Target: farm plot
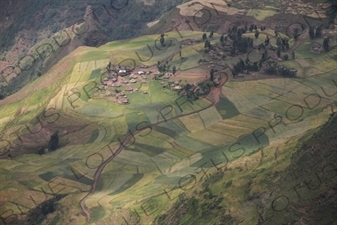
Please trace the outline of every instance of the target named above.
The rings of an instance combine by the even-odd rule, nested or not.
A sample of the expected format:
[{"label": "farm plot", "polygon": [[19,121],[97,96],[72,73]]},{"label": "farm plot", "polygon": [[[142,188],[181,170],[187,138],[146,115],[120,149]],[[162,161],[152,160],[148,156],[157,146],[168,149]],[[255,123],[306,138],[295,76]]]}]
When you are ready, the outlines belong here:
[{"label": "farm plot", "polygon": [[141,152],[137,152],[125,150],[124,150],[115,157],[114,161],[123,163],[128,164],[139,166],[155,167],[154,163],[150,159],[150,157],[145,154]]},{"label": "farm plot", "polygon": [[238,110],[236,109],[235,105],[226,98],[224,97],[220,97],[220,99],[218,103],[216,104],[216,108],[217,110],[220,114],[222,118],[223,119],[227,119],[235,116],[239,114]]},{"label": "farm plot", "polygon": [[103,59],[101,60],[96,60],[96,65],[95,69],[99,69],[104,68],[108,65],[109,61],[109,59]]},{"label": "farm plot", "polygon": [[228,100],[232,102],[236,108],[240,113],[250,113],[248,112],[257,107],[258,107],[255,102],[253,102],[248,99],[243,95],[239,92],[241,92],[241,88],[236,88],[234,89],[230,87],[223,86],[222,89],[222,94],[228,98]]},{"label": "farm plot", "polygon": [[228,135],[225,135],[217,132],[211,131],[207,129],[208,130],[201,130],[188,135],[190,137],[210,144],[214,146],[217,146],[223,144],[230,143],[236,140],[236,139]]},{"label": "farm plot", "polygon": [[162,148],[167,149],[172,148],[172,144],[170,143],[174,140],[172,139],[166,135],[159,132],[157,132],[154,130],[152,130],[152,131],[147,134],[149,135],[145,135],[141,136],[142,135],[137,136],[137,142],[143,144],[147,145],[151,145],[155,148],[159,148],[160,149]]},{"label": "farm plot", "polygon": [[[178,137],[179,135],[179,133],[175,130],[177,129],[177,125],[176,127],[175,124],[170,121],[171,122],[170,125],[166,126],[165,125],[165,124],[155,126],[152,128],[156,131],[166,135],[173,139]],[[171,126],[174,126],[176,129],[172,129]]]},{"label": "farm plot", "polygon": [[134,149],[143,153],[149,156],[149,157],[153,157],[166,151],[166,149],[165,148],[151,145],[144,144],[136,142],[134,145]]},{"label": "farm plot", "polygon": [[231,139],[235,139],[239,138],[242,134],[245,134],[253,131],[253,130],[247,127],[247,123],[242,126],[235,124],[236,125],[228,123],[227,124],[227,120],[223,121],[220,121],[215,124],[214,124],[209,127],[208,126],[208,130],[222,134],[223,134],[230,138]]},{"label": "farm plot", "polygon": [[[131,113],[127,113],[125,116],[126,123],[128,124],[129,130],[133,131],[142,128],[140,127],[144,127],[147,125],[151,123],[144,112],[133,112]],[[143,124],[143,126],[140,126],[140,124]]]},{"label": "farm plot", "polygon": [[323,56],[315,59],[315,62],[313,66],[317,69],[324,72],[328,72],[333,70],[337,68],[337,64],[335,60],[332,59],[326,54]]},{"label": "farm plot", "polygon": [[123,192],[128,189],[134,185],[140,180],[143,178],[143,174],[135,174],[129,179],[121,186],[116,190],[110,193],[109,195],[115,195]]},{"label": "farm plot", "polygon": [[[183,60],[178,59],[180,60],[173,61],[173,65],[174,65],[182,71],[185,71],[196,67],[199,66],[199,60],[203,58],[202,54],[201,53],[197,53],[197,54],[190,55],[187,57],[183,56],[183,54],[182,53],[182,57],[186,58]],[[190,52],[189,54],[191,54]]]},{"label": "farm plot", "polygon": [[277,12],[274,10],[268,10],[254,9],[250,9],[248,10],[246,15],[248,16],[252,16],[256,18],[257,20],[262,21],[267,17],[269,17],[275,15]]},{"label": "farm plot", "polygon": [[187,136],[182,136],[174,140],[175,143],[184,148],[194,152],[199,152],[208,149],[212,147],[213,146],[207,143],[199,140],[193,139]]},{"label": "farm plot", "polygon": [[159,156],[155,156],[151,158],[151,159],[156,166],[158,171],[160,171],[161,174],[167,174],[169,171],[172,165],[173,164],[163,158]]},{"label": "farm plot", "polygon": [[184,116],[179,118],[179,119],[187,129],[191,132],[195,132],[201,130],[202,130],[206,127],[204,127],[204,123],[199,114],[191,114],[193,115]]},{"label": "farm plot", "polygon": [[19,109],[20,109],[23,102],[24,101],[18,101],[16,102],[11,103],[4,105],[6,106],[0,106],[1,114],[0,113],[0,118],[4,118],[13,116],[18,110]]},{"label": "farm plot", "polygon": [[310,116],[301,117],[302,120],[297,121],[291,124],[288,123],[287,125],[281,124],[275,127],[273,132],[270,128],[265,133],[268,137],[270,142],[276,142],[280,140],[282,137],[282,139],[286,139],[300,135],[325,123],[328,116],[331,112],[330,108],[316,113]]},{"label": "farm plot", "polygon": [[52,108],[60,110],[61,108],[62,110],[63,104],[63,100],[65,92],[67,89],[67,85],[64,85],[60,91],[56,94],[54,98],[51,99],[46,109],[49,110],[47,109],[52,109]]},{"label": "farm plot", "polygon": [[104,190],[104,192],[108,192],[111,193],[117,190],[122,187],[125,183],[133,177],[133,175],[131,174],[125,174],[120,171],[116,172],[117,171],[111,171],[107,172],[104,172],[106,173],[102,174],[103,185],[102,190]]},{"label": "farm plot", "polygon": [[217,122],[222,120],[222,118],[218,111],[217,110],[215,106],[214,106],[207,109],[200,111],[199,114],[206,128],[211,125],[216,123]]},{"label": "farm plot", "polygon": [[190,157],[182,159],[181,161],[177,162],[173,165],[172,165],[167,173],[168,174],[170,174],[170,176],[174,173],[178,171],[180,171],[188,167],[192,167],[191,165],[198,161],[202,158],[202,155],[199,153],[197,153]]}]

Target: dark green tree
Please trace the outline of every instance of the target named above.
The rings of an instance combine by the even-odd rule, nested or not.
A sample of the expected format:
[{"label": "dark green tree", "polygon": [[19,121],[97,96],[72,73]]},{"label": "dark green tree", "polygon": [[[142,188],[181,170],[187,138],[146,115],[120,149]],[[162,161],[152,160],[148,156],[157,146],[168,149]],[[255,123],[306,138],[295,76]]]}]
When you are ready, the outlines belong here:
[{"label": "dark green tree", "polygon": [[38,150],[38,154],[41,155],[45,153],[45,151],[43,147],[42,147]]},{"label": "dark green tree", "polygon": [[255,38],[257,39],[259,35],[259,31],[257,29],[255,32]]},{"label": "dark green tree", "polygon": [[209,40],[206,40],[205,43],[204,48],[212,49],[211,48],[212,46]]},{"label": "dark green tree", "polygon": [[210,80],[213,81],[214,80],[214,76],[215,70],[212,68],[210,71]]},{"label": "dark green tree", "polygon": [[325,51],[329,51],[329,46],[330,48],[329,44],[330,42],[329,38],[325,38],[323,42],[323,47]]},{"label": "dark green tree", "polygon": [[295,28],[294,31],[293,36],[295,41],[297,41],[300,35],[299,33],[299,29],[297,28]]},{"label": "dark green tree", "polygon": [[173,65],[172,72],[174,76],[176,72],[176,67],[174,66]]},{"label": "dark green tree", "polygon": [[276,53],[279,59],[281,56],[281,52],[279,47],[276,52]]},{"label": "dark green tree", "polygon": [[265,40],[265,45],[267,46],[269,43],[269,37],[268,34]]},{"label": "dark green tree", "polygon": [[224,41],[224,34],[222,34],[220,38],[220,42],[223,43]]},{"label": "dark green tree", "polygon": [[215,32],[211,31],[209,37],[210,38],[212,38],[214,33]]},{"label": "dark green tree", "polygon": [[159,72],[160,70],[160,63],[161,65],[160,61],[157,61],[157,68]]},{"label": "dark green tree", "polygon": [[111,63],[110,61],[106,68],[108,72],[109,71],[110,73],[111,69],[111,65],[112,67]]},{"label": "dark green tree", "polygon": [[310,39],[314,39],[315,37],[314,28],[312,27],[309,28],[309,33]]},{"label": "dark green tree", "polygon": [[330,24],[334,24],[335,19],[337,15],[337,4],[336,0],[333,1],[335,2],[332,2],[331,6],[327,8],[326,12],[325,12],[328,18],[328,23]]},{"label": "dark green tree", "polygon": [[322,36],[322,25],[318,26],[317,26],[315,34],[315,38],[321,38]]},{"label": "dark green tree", "polygon": [[283,58],[285,61],[288,60],[289,57],[288,54],[285,54],[283,57]]},{"label": "dark green tree", "polygon": [[49,144],[48,147],[49,150],[52,151],[56,150],[59,146],[59,138],[58,131],[56,131],[50,138]]},{"label": "dark green tree", "polygon": [[161,44],[164,48],[165,44],[164,34],[161,34],[160,41]]},{"label": "dark green tree", "polygon": [[207,39],[207,34],[205,32],[202,36],[202,39],[205,40]]}]

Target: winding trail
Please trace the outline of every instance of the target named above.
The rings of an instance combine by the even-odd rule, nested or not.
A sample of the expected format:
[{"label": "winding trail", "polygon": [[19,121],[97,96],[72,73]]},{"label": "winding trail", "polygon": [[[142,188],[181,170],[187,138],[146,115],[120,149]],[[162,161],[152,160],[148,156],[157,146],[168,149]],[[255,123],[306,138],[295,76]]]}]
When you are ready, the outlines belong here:
[{"label": "winding trail", "polygon": [[[82,210],[86,215],[88,223],[91,219],[91,214],[90,212],[85,205],[85,201],[91,194],[95,192],[99,178],[100,178],[102,172],[107,164],[115,158],[124,148],[133,136],[142,131],[148,128],[148,125],[147,127],[137,130],[132,133],[129,133],[124,139],[119,147],[114,154],[113,154],[100,165],[96,171],[94,175],[94,182],[90,190],[86,196],[82,198],[80,202],[80,206]],[[149,125],[151,126],[155,126],[165,122],[179,118],[185,116],[191,115],[207,109],[216,105],[219,101],[220,100],[221,88],[228,80],[228,76],[221,78],[219,85],[213,88],[207,96],[207,97],[211,97],[213,100],[212,104],[202,109],[192,112],[177,116],[171,118],[166,120],[160,121],[156,123]],[[215,74],[215,75],[226,71],[224,70],[223,70],[216,73]]]}]

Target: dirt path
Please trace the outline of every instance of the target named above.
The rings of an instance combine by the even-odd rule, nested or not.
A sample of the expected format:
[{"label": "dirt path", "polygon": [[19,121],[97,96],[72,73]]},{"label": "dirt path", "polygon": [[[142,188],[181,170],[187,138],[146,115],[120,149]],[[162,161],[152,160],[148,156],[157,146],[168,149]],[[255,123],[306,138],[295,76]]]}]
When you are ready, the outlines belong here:
[{"label": "dirt path", "polygon": [[[149,127],[145,127],[145,128],[135,131],[134,132],[127,135],[117,150],[106,160],[102,163],[96,171],[94,175],[94,182],[89,192],[80,202],[80,206],[82,210],[86,215],[88,223],[91,219],[91,214],[90,212],[85,205],[85,201],[91,194],[95,192],[99,178],[100,178],[102,172],[107,164],[111,161],[123,150],[126,145],[131,139],[134,136],[140,132],[148,128]],[[208,106],[202,109],[189,113],[182,115],[176,116],[169,119],[152,124],[151,125],[151,126],[155,126],[168,121],[176,119],[181,117],[190,115],[201,112],[202,111],[214,106],[215,105],[219,102],[220,98],[221,91],[221,87],[228,81],[228,77],[223,77],[220,81],[219,85],[211,90],[207,97],[209,97],[214,100],[211,105]],[[224,70],[216,73],[220,73],[225,71]]]}]

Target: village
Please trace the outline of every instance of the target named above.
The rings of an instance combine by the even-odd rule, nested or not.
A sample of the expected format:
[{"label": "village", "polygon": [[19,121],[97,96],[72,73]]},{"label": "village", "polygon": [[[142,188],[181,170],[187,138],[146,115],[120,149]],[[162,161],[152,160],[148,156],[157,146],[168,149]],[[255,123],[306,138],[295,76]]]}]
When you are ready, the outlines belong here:
[{"label": "village", "polygon": [[[210,40],[214,41],[213,32],[207,37],[205,32],[201,40],[189,39],[180,42],[180,49],[186,46],[197,45],[198,43],[205,42],[205,46],[195,51],[202,53],[203,57],[198,62],[199,66],[207,66],[213,73],[220,70],[230,69],[234,78],[242,78],[246,75],[259,75],[261,78],[272,75],[278,75],[288,77],[295,77],[297,72],[295,68],[289,69],[282,65],[276,63],[290,59],[295,59],[295,54],[293,51],[288,57],[289,47],[285,47],[281,44],[277,43],[279,49],[283,49],[283,54],[277,53],[276,47],[270,45],[268,36],[265,42],[256,47],[252,47],[252,39],[247,37],[243,37],[238,41],[235,35],[233,39],[232,33],[240,32],[244,33],[243,28],[233,27],[231,32],[226,36],[222,35],[220,42],[211,44]],[[176,79],[180,68],[170,68],[167,62],[158,62],[157,66],[149,66],[141,65],[134,67],[112,65],[111,62],[105,68],[101,68],[101,73],[105,75],[100,82],[100,91],[93,96],[99,98],[103,98],[118,104],[130,104],[128,94],[135,92],[144,94],[148,94],[147,90],[140,91],[143,84],[147,84],[154,80],[159,80],[163,90],[177,91],[179,95],[185,95],[192,91],[200,90],[201,84],[188,84]],[[311,46],[311,50],[317,54],[321,54],[324,50],[321,44],[314,42]],[[211,79],[208,72],[205,77],[214,84],[219,83],[220,77],[216,76]],[[181,63],[186,59],[186,55],[182,56],[181,50],[169,57],[170,61],[175,55],[179,54]],[[226,59],[231,59],[238,56],[240,60],[235,64],[227,64]],[[250,57],[250,51],[258,52],[263,55]],[[247,80],[259,78],[255,76]]]},{"label": "village", "polygon": [[126,104],[130,103],[128,98],[128,94],[135,92],[141,93],[145,95],[149,93],[145,90],[141,91],[140,90],[143,84],[147,84],[151,80],[156,79],[154,80],[163,79],[160,83],[164,88],[167,87],[171,90],[180,90],[181,88],[179,80],[174,82],[169,79],[174,75],[170,72],[162,73],[158,71],[154,72],[155,68],[142,65],[140,65],[134,68],[128,67],[124,67],[112,65],[110,61],[106,68],[101,69],[101,73],[105,75],[101,80],[99,88],[101,89],[92,97],[99,98],[103,98],[115,103],[120,104]]}]

